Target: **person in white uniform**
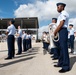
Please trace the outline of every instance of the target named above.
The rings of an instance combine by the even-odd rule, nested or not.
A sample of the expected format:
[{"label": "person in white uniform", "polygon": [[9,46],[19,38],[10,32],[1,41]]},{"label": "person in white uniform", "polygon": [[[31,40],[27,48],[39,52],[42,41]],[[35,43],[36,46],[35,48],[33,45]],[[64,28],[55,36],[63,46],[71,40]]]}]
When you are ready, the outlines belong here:
[{"label": "person in white uniform", "polygon": [[16,27],[15,29],[14,23],[15,21],[13,19],[9,21],[9,25],[6,32],[7,36],[7,40],[8,50],[8,57],[4,59],[6,60],[9,59],[12,59],[14,57],[15,53],[15,47],[14,49],[15,45],[14,47],[15,39],[15,37],[14,36],[16,32]]},{"label": "person in white uniform", "polygon": [[26,48],[26,33],[27,32],[23,31],[22,40],[23,38],[23,52],[27,51]]},{"label": "person in white uniform", "polygon": [[15,55],[19,55],[22,54],[22,31],[20,26],[18,26],[18,28],[17,39],[18,49],[18,53]]},{"label": "person in white uniform", "polygon": [[70,39],[69,37],[70,41],[71,53],[75,52],[74,51],[74,39],[75,39],[74,35],[74,31],[75,31],[73,27],[73,24],[70,24],[69,27],[69,31]]},{"label": "person in white uniform", "polygon": [[59,46],[60,54],[57,65],[54,65],[54,67],[62,67],[62,69],[58,71],[60,72],[58,73],[63,73],[69,71],[70,69],[70,63],[69,59],[68,46],[68,29],[67,31],[68,24],[69,14],[64,10],[66,5],[65,3],[57,3],[57,10],[60,14],[57,20],[57,27],[55,31],[54,30],[54,35],[55,37],[58,32],[59,34]]}]

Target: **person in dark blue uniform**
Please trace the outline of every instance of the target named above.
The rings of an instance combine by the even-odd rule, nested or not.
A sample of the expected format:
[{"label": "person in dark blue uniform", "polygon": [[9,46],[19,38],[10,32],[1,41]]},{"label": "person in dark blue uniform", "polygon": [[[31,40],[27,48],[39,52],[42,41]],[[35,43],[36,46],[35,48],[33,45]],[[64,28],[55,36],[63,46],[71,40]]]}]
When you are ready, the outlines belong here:
[{"label": "person in dark blue uniform", "polygon": [[27,32],[26,37],[26,50],[30,49],[29,48],[29,36]]},{"label": "person in dark blue uniform", "polygon": [[68,28],[68,48],[70,48],[70,32]]},{"label": "person in dark blue uniform", "polygon": [[31,34],[27,35],[29,36],[29,49],[32,48],[32,38]]},{"label": "person in dark blue uniform", "polygon": [[18,53],[15,55],[19,55],[22,54],[22,31],[20,26],[18,26],[18,32],[17,36],[18,36],[17,40],[18,48]]},{"label": "person in dark blue uniform", "polygon": [[7,60],[8,59],[12,59],[14,57],[15,53],[15,47],[14,49],[15,45],[14,47],[15,39],[14,35],[16,31],[16,29],[14,25],[15,20],[14,22],[14,20],[10,20],[9,23],[9,25],[7,29],[6,34],[8,34],[7,40],[8,50],[8,57],[4,59]]},{"label": "person in dark blue uniform", "polygon": [[[56,47],[52,47],[51,50],[50,54],[52,54],[54,55],[50,57],[53,58],[53,60],[55,60],[59,58],[59,51],[57,47],[55,46]],[[53,27],[54,29],[54,25],[55,26],[57,22],[57,18],[52,18],[52,23],[50,25],[52,30]],[[53,39],[52,36],[51,38]],[[51,33],[50,32],[50,34],[51,34]],[[53,40],[52,39],[52,41],[53,41]],[[54,45],[55,45],[55,44],[54,43]]]},{"label": "person in dark blue uniform", "polygon": [[66,5],[67,4],[61,3],[57,3],[57,10],[60,14],[57,21],[57,27],[54,33],[54,35],[55,37],[58,32],[59,34],[59,45],[60,55],[58,60],[58,64],[53,66],[56,67],[62,67],[62,69],[58,71],[61,73],[62,73],[66,72],[70,70],[70,64],[68,50],[68,43],[67,45],[68,39],[68,29],[67,31],[68,24],[69,14],[64,10]]},{"label": "person in dark blue uniform", "polygon": [[43,49],[45,49],[45,42],[46,34],[45,30],[42,34],[42,39],[43,45]]},{"label": "person in dark blue uniform", "polygon": [[69,40],[71,49],[71,53],[75,52],[74,51],[74,38],[75,40],[74,31],[73,24],[70,24],[69,27],[69,31],[70,39]]}]

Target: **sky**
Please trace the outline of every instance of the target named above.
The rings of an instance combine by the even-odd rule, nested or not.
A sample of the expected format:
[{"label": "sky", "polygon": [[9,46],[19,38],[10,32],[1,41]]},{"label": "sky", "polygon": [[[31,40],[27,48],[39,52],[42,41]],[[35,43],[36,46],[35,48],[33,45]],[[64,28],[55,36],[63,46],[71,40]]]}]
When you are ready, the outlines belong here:
[{"label": "sky", "polygon": [[57,11],[56,3],[61,2],[67,3],[65,4],[67,5],[65,10],[69,13],[70,17],[69,18],[69,23],[75,24],[74,25],[76,29],[76,24],[75,26],[76,22],[76,9],[75,11],[76,7],[76,0],[0,0],[0,18],[14,18],[18,17],[16,18],[21,17],[38,17],[39,23],[39,25],[41,29],[42,31],[42,29],[45,30],[46,26],[50,23],[52,18],[55,17],[57,18],[59,14]]}]

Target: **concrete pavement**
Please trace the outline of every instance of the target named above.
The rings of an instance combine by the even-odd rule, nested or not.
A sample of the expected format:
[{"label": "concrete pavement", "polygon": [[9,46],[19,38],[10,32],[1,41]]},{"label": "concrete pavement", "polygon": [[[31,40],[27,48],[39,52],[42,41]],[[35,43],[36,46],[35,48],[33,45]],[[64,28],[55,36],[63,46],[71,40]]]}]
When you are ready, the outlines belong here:
[{"label": "concrete pavement", "polygon": [[[57,63],[57,60],[51,60],[53,59],[49,57],[52,56],[47,53],[46,55],[43,55],[42,43],[33,43],[33,48],[26,52],[23,52],[22,55],[16,55],[14,59],[10,60],[4,60],[4,59],[7,55],[7,44],[5,43],[0,43],[1,48],[0,53],[0,75],[76,75],[76,55],[74,55],[70,54],[71,67],[71,71],[67,72],[62,74],[58,72],[61,68],[55,68],[53,65]],[[16,46],[16,54],[17,52],[17,44]]]}]

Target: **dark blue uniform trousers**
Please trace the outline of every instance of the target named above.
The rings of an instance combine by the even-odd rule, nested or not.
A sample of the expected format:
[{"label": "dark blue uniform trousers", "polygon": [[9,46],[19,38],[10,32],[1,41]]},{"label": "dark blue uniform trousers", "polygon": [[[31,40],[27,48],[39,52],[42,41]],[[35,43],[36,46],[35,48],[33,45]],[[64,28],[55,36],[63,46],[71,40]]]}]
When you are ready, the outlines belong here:
[{"label": "dark blue uniform trousers", "polygon": [[45,50],[45,42],[43,40],[43,47]]},{"label": "dark blue uniform trousers", "polygon": [[53,48],[54,52],[54,58],[59,58],[60,52],[61,51],[57,48]]},{"label": "dark blue uniform trousers", "polygon": [[68,43],[67,45],[68,39],[68,32],[66,28],[62,28],[59,32],[59,44],[60,54],[58,62],[59,67],[60,66],[62,66],[62,69],[66,70],[70,68],[69,53],[68,52]]},{"label": "dark blue uniform trousers", "polygon": [[28,51],[29,47],[29,39],[26,39],[26,48]]},{"label": "dark blue uniform trousers", "polygon": [[8,57],[10,58],[14,57],[15,51],[15,47],[14,49],[15,46],[14,45],[15,39],[13,35],[8,35],[7,41],[8,47]]},{"label": "dark blue uniform trousers", "polygon": [[45,49],[48,50],[49,43],[45,42]]},{"label": "dark blue uniform trousers", "polygon": [[68,40],[68,47],[69,49],[71,44],[70,43],[70,37]]},{"label": "dark blue uniform trousers", "polygon": [[32,43],[30,38],[29,41],[29,48],[32,48]]},{"label": "dark blue uniform trousers", "polygon": [[17,41],[18,47],[18,53],[21,54],[22,52],[22,38],[20,37],[19,36]]},{"label": "dark blue uniform trousers", "polygon": [[26,49],[26,39],[23,39],[23,45],[24,51],[28,51]]},{"label": "dark blue uniform trousers", "polygon": [[70,43],[71,49],[74,49],[74,37],[75,39],[74,35],[71,35],[70,38]]}]

